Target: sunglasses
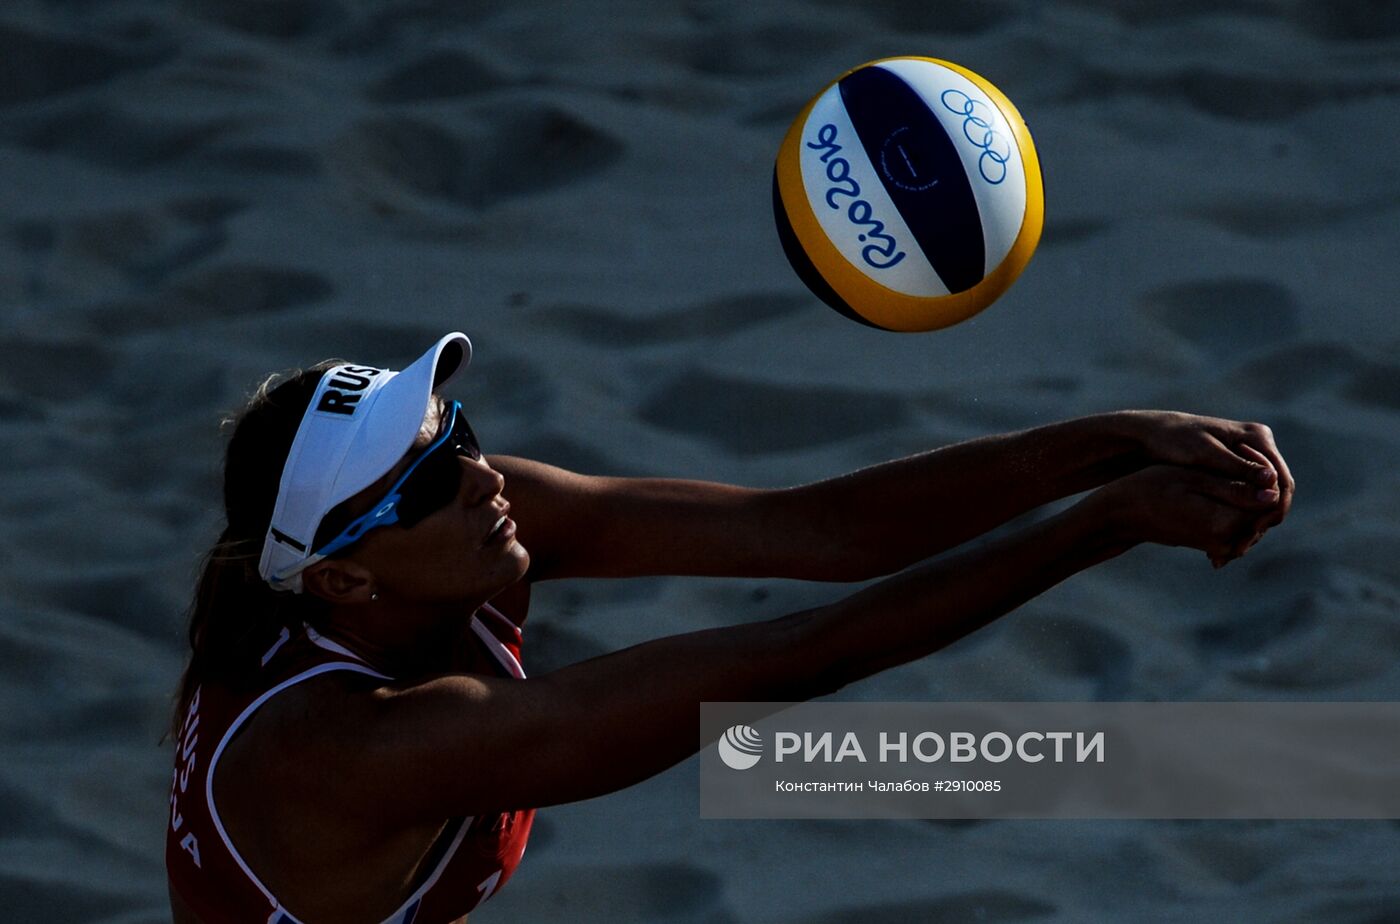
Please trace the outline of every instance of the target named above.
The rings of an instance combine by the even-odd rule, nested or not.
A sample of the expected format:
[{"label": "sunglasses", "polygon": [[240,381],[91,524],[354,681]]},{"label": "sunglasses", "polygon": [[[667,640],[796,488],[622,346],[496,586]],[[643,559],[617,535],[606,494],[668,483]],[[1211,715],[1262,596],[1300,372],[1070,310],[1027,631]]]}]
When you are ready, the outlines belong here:
[{"label": "sunglasses", "polygon": [[452,401],[450,417],[444,432],[419,455],[379,502],[367,513],[357,518],[313,554],[312,560],[318,560],[342,550],[375,528],[397,524],[409,528],[448,504],[458,493],[462,479],[461,456],[478,462],[482,456],[477,438],[461,409],[460,402]]}]

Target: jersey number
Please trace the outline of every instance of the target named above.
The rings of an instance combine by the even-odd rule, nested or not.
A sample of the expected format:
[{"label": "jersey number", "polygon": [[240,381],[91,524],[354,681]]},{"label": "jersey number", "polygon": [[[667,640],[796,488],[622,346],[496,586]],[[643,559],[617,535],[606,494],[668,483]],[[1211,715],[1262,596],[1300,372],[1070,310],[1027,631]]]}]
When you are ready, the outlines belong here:
[{"label": "jersey number", "polygon": [[478,885],[477,890],[482,893],[481,897],[478,904],[484,902],[491,897],[498,884],[502,874],[502,870],[498,870]]}]

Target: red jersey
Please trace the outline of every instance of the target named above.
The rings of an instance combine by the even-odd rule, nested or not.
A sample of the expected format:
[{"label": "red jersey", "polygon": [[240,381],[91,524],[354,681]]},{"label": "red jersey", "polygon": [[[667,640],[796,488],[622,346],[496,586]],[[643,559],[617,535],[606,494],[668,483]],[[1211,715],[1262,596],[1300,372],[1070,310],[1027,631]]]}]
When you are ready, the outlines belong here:
[{"label": "red jersey", "polygon": [[[214,799],[213,779],[224,747],[255,712],[273,696],[306,679],[330,671],[350,671],[390,680],[348,649],[304,626],[298,634],[285,633],[262,658],[262,680],[252,691],[237,697],[219,686],[202,685],[192,694],[177,744],[166,843],[166,865],[171,886],[206,924],[303,924],[260,880],[245,862],[223,826]],[[534,816],[534,809],[451,819],[429,851],[416,889],[383,924],[444,924],[461,918],[505,884],[521,860]],[[471,629],[480,643],[478,672],[524,678],[520,657],[520,628],[488,604],[472,616]]]}]

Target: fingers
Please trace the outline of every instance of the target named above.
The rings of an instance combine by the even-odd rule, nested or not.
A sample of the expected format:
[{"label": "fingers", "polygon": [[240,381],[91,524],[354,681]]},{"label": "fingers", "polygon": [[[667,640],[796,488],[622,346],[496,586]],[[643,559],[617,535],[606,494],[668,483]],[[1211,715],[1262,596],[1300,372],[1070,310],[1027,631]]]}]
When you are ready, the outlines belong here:
[{"label": "fingers", "polygon": [[1276,471],[1267,458],[1256,452],[1249,455],[1233,450],[1213,434],[1205,433],[1205,437],[1212,453],[1211,467],[1236,479],[1257,484],[1262,487],[1272,486],[1277,478]]},{"label": "fingers", "polygon": [[1254,447],[1247,444],[1241,443],[1238,447],[1238,451],[1241,456],[1249,458],[1257,464],[1265,466],[1271,471],[1275,473],[1273,480],[1278,481],[1278,477],[1273,465],[1269,458]]},{"label": "fingers", "polygon": [[[1260,539],[1265,532],[1282,522],[1291,507],[1293,491],[1293,480],[1285,465],[1280,471],[1279,482],[1279,499],[1273,509],[1259,520],[1251,534],[1240,537],[1241,541],[1236,548],[1236,557],[1241,557]],[[1253,447],[1242,443],[1240,449],[1242,453],[1246,453],[1260,459],[1269,458]]]},{"label": "fingers", "polygon": [[[1142,532],[1141,540],[1202,550],[1217,569],[1243,555],[1280,516],[1282,485],[1268,457],[1256,448],[1240,444],[1241,457],[1257,477],[1233,478],[1221,474],[1218,469],[1162,464],[1149,466],[1114,483],[1123,500],[1132,510],[1131,523]],[[1257,472],[1268,471],[1270,484],[1260,486]]]},{"label": "fingers", "polygon": [[1168,489],[1159,496],[1162,502],[1158,506],[1160,530],[1152,540],[1171,545],[1188,546],[1204,552],[1216,567],[1234,558],[1234,548],[1241,531],[1249,527],[1259,515],[1258,510],[1241,507],[1239,501],[1258,489],[1243,482],[1230,482],[1213,474],[1192,470],[1178,470]]},{"label": "fingers", "polygon": [[[1232,549],[1230,559],[1241,557],[1259,540],[1266,531],[1282,522],[1290,510],[1295,486],[1293,477],[1274,440],[1272,430],[1264,424],[1252,423],[1243,425],[1245,433],[1235,445],[1235,451],[1240,456],[1275,473],[1275,481],[1273,486],[1277,488],[1277,494],[1271,510],[1254,524],[1252,528],[1242,531]],[[1268,495],[1260,493],[1261,499]]]},{"label": "fingers", "polygon": [[1229,480],[1207,472],[1192,471],[1188,477],[1188,487],[1194,492],[1235,507],[1258,511],[1266,510],[1274,506],[1280,497],[1276,487],[1260,487],[1255,481]]},{"label": "fingers", "polygon": [[[1253,491],[1253,504],[1238,502],[1239,507],[1248,507],[1265,511],[1263,517],[1257,515],[1239,526],[1229,545],[1229,550],[1221,560],[1212,559],[1211,563],[1218,568],[1245,555],[1281,517],[1278,507],[1282,490],[1271,484]],[[1251,455],[1264,465],[1268,465],[1268,458],[1249,446],[1239,448]],[[1224,491],[1218,490],[1213,496],[1226,500]],[[1248,493],[1236,483],[1235,493]]]},{"label": "fingers", "polygon": [[1278,524],[1285,518],[1290,509],[1294,490],[1294,481],[1292,475],[1273,442],[1271,431],[1261,425],[1261,436],[1267,437],[1265,448],[1262,452],[1249,444],[1241,443],[1238,448],[1241,454],[1266,462],[1278,472],[1279,502],[1277,511],[1268,518],[1266,529]]},{"label": "fingers", "polygon": [[1279,494],[1277,487],[1260,487],[1257,481],[1228,480],[1217,475],[1197,470],[1186,475],[1186,488],[1215,507],[1210,517],[1210,540],[1200,546],[1213,566],[1218,569],[1244,554],[1261,533],[1261,514],[1272,510],[1278,502]]}]

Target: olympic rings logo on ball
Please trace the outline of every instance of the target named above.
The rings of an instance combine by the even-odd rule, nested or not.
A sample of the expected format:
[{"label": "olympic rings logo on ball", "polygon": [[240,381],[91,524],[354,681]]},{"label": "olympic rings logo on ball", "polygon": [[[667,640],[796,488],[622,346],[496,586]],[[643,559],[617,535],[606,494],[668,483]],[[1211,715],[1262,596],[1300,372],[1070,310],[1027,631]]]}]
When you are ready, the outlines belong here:
[{"label": "olympic rings logo on ball", "polygon": [[[978,105],[994,112],[988,103],[972,98],[960,90],[950,89],[944,91],[940,98],[945,108],[958,115],[964,116],[963,134],[970,143],[983,150],[978,160],[979,172],[989,184],[998,185],[1006,179],[1008,169],[1006,165],[1012,154],[1010,142],[990,126],[993,124],[976,113]],[[949,102],[950,97],[963,100],[960,106]],[[974,136],[973,129],[981,130],[981,140]],[[994,165],[989,175],[988,160]],[[998,141],[1005,144],[1004,154]]]}]

